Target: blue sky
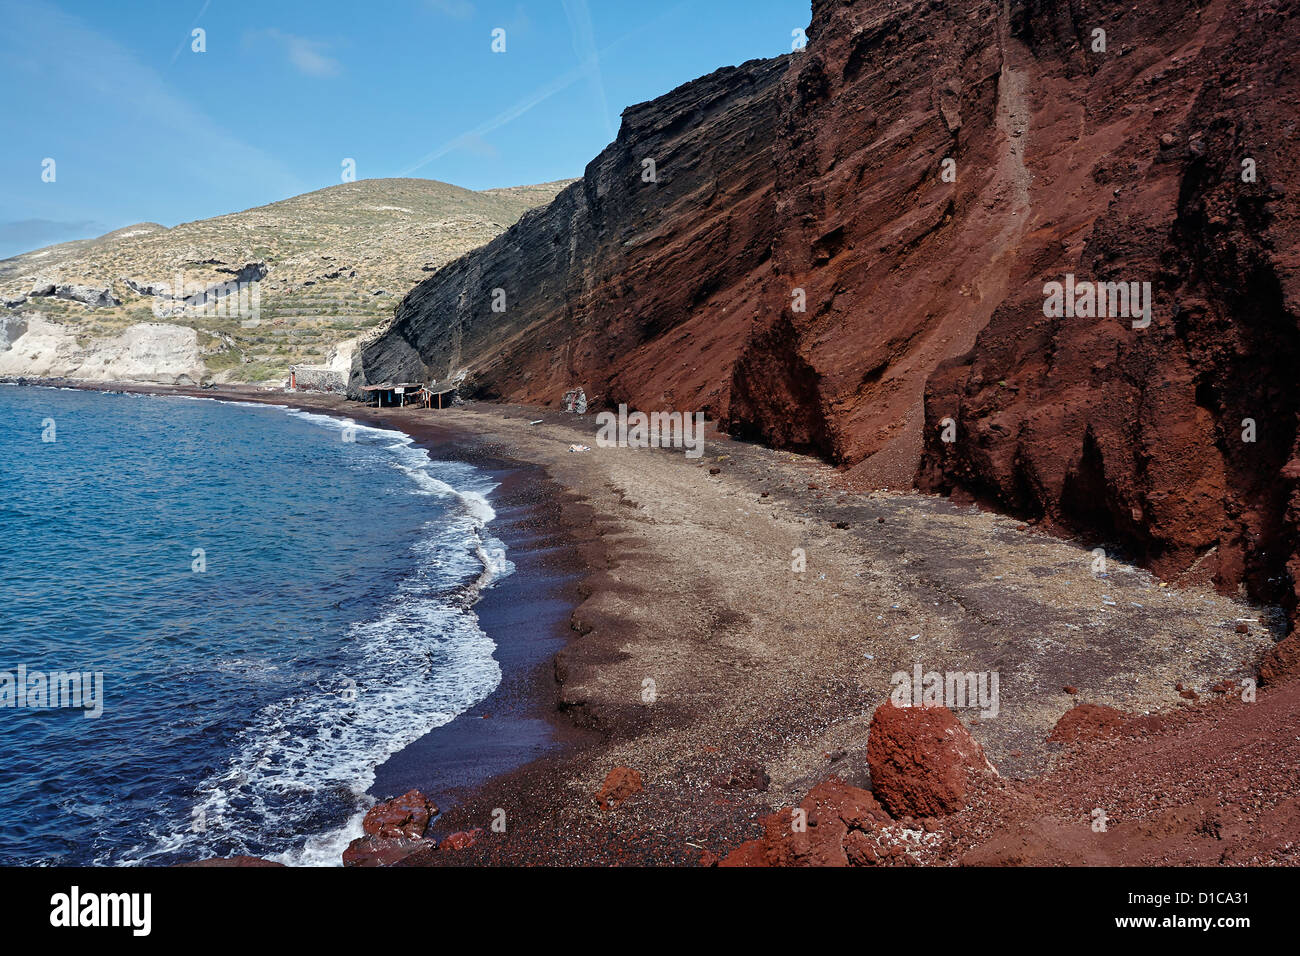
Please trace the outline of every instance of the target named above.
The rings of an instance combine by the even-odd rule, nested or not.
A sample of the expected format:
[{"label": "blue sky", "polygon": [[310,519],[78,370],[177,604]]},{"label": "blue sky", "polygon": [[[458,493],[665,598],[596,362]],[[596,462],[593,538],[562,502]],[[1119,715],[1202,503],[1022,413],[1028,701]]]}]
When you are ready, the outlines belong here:
[{"label": "blue sky", "polygon": [[[236,211],[338,183],[344,158],[355,159],[357,179],[399,176],[433,178],[477,189],[575,177],[616,134],[621,111],[719,67],[790,51],[792,31],[808,26],[810,0],[370,0],[0,0],[0,77],[4,90],[4,149],[0,153],[0,257],[145,221],[169,225]],[[505,54],[491,51],[493,29],[505,29]],[[193,29],[205,30],[206,53],[191,50]],[[54,159],[54,182],[42,182],[42,163]]]}]

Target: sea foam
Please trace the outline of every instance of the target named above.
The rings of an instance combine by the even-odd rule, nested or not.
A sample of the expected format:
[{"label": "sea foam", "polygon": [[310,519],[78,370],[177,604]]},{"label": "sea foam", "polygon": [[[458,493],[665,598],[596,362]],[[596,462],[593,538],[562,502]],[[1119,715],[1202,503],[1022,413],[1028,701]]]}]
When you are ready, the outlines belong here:
[{"label": "sea foam", "polygon": [[[436,496],[455,505],[425,527],[413,550],[414,565],[375,614],[350,626],[347,642],[354,652],[340,671],[323,674],[311,689],[265,706],[236,738],[226,768],[199,784],[190,829],[162,834],[131,863],[180,852],[202,856],[204,848],[219,846],[225,855],[279,840],[286,847],[269,857],[291,865],[340,865],[343,848],[359,835],[377,767],[399,751],[487,697],[502,680],[493,642],[480,628],[472,607],[482,590],[515,570],[503,544],[486,530],[496,514],[487,497],[494,485],[466,465],[456,479],[478,487],[457,487],[432,472],[457,470],[457,466],[435,461],[405,433],[282,406],[268,406],[322,427],[348,431],[351,439],[384,449],[392,467],[409,478],[412,494]],[[345,816],[344,823],[314,827],[299,815]],[[268,408],[261,403],[228,403]],[[323,793],[329,809],[318,806]]]}]

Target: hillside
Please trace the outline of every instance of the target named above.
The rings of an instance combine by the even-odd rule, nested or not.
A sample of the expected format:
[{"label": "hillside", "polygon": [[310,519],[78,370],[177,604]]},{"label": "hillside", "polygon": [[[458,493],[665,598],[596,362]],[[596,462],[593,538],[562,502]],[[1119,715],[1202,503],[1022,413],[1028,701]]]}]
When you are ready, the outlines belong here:
[{"label": "hillside", "polygon": [[[1300,284],[1295,258],[1300,40],[1297,3],[1171,0],[1136,7],[1113,0],[954,3],[816,0],[806,51],[716,72],[625,113],[618,137],[554,203],[423,282],[399,305],[392,330],[358,354],[351,380],[465,375],[469,393],[554,406],[568,387],[583,387],[594,406],[703,410],[735,435],[822,455],[868,487],[911,485],[973,499],[1125,551],[1170,578],[1187,573],[1293,608],[1300,560],[1300,457],[1293,380]],[[1047,315],[1047,284],[1068,278],[1148,288],[1151,325],[1137,329],[1126,314]],[[493,288],[507,289],[509,311],[491,312]],[[656,181],[643,178],[646,158],[656,161]]]},{"label": "hillside", "polygon": [[[550,201],[564,182],[475,192],[432,180],[390,179],[342,184],[246,211],[168,228],[145,222],[93,239],[60,244],[0,261],[0,342],[10,344],[26,331],[32,338],[0,359],[0,374],[105,378],[99,368],[148,380],[216,378],[234,382],[283,377],[290,363],[323,364],[333,349],[387,320],[400,296],[437,268],[497,236],[530,208]],[[241,278],[257,283],[259,312],[182,308],[159,294],[163,286],[171,295],[179,276],[183,285],[204,288]],[[161,323],[182,329],[153,330],[130,327]],[[136,356],[127,366],[118,360],[125,351]]]}]

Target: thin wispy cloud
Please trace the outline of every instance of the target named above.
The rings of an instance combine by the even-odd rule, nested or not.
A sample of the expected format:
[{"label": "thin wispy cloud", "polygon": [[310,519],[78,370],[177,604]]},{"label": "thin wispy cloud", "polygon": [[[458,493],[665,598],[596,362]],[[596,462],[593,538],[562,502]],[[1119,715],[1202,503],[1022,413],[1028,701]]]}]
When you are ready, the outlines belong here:
[{"label": "thin wispy cloud", "polygon": [[327,77],[334,76],[341,72],[341,65],[337,60],[327,55],[329,44],[323,41],[288,33],[275,28],[268,28],[263,30],[253,31],[246,35],[246,43],[255,44],[263,40],[268,41],[281,49],[290,64],[302,74],[315,77]]},{"label": "thin wispy cloud", "polygon": [[541,103],[586,77],[586,70],[580,67],[567,72],[534,91],[501,113],[487,120],[473,129],[461,134],[420,159],[416,163],[399,173],[400,177],[407,177],[427,165],[470,143],[483,141],[488,134],[528,112]]},{"label": "thin wispy cloud", "polygon": [[611,141],[615,134],[610,114],[600,63],[600,55],[595,42],[594,28],[586,0],[563,0],[563,6],[571,29],[573,47],[580,63],[584,64],[596,95],[604,125]]},{"label": "thin wispy cloud", "polygon": [[302,191],[302,183],[283,163],[238,138],[236,133],[175,93],[156,70],[143,64],[112,39],[44,0],[0,0],[0,14],[7,23],[23,23],[22,41],[15,35],[0,41],[0,56],[21,55],[23,47],[58,41],[60,56],[41,58],[41,80],[47,90],[62,91],[68,111],[82,115],[93,113],[107,122],[148,131],[143,140],[141,163],[168,163],[191,177],[196,183],[227,187],[232,176],[247,177],[286,194]]},{"label": "thin wispy cloud", "polygon": [[[625,34],[599,50],[594,50],[591,56],[577,66],[535,90],[499,114],[445,143],[398,174],[407,178],[424,167],[473,141],[483,139],[489,134],[527,113],[545,101],[591,75],[593,69],[598,70],[598,60],[654,24],[677,11],[686,5],[685,1],[660,10],[658,15],[643,22],[639,29]],[[616,134],[610,129],[611,141]],[[608,125],[608,109],[604,114]]]},{"label": "thin wispy cloud", "polygon": [[211,0],[204,0],[203,5],[193,19],[190,30],[178,45],[170,61],[173,65],[181,52],[192,44],[193,37],[192,35],[194,27],[200,26],[199,21],[207,11],[211,3]]}]

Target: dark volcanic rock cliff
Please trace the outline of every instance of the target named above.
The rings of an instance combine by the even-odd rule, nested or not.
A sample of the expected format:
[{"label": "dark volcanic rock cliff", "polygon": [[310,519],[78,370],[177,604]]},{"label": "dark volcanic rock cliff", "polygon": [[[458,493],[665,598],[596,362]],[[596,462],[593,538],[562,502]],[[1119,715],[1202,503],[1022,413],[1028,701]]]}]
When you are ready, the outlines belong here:
[{"label": "dark volcanic rock cliff", "polygon": [[[471,394],[553,405],[568,387],[583,386],[594,403],[705,411],[736,435],[821,453],[864,479],[960,494],[1125,546],[1167,574],[1195,568],[1273,599],[1291,596],[1300,512],[1295,365],[1300,349],[1296,239],[1299,19],[1296,2],[1277,0],[1163,0],[1137,5],[1109,0],[815,1],[807,51],[720,71],[626,112],[619,136],[551,206],[529,214],[500,238],[438,272],[407,296],[387,333],[360,353],[352,382],[464,376]],[[1127,317],[1045,317],[1044,283],[1076,279],[1152,283],[1152,324],[1136,330]],[[1256,441],[1241,441],[1249,417]]]},{"label": "dark volcanic rock cliff", "polygon": [[[717,362],[736,360],[757,303],[752,289],[766,272],[774,226],[771,155],[778,110],[776,91],[787,64],[785,58],[721,70],[650,103],[626,110],[618,138],[549,207],[532,212],[492,243],[446,267],[412,291],[398,308],[391,330],[360,354],[353,379],[443,380],[465,370],[467,391],[528,402],[556,404],[569,385],[583,385],[592,398],[695,409],[717,406]],[[716,350],[720,357],[701,360],[697,353]]]}]

